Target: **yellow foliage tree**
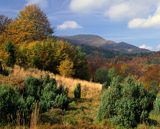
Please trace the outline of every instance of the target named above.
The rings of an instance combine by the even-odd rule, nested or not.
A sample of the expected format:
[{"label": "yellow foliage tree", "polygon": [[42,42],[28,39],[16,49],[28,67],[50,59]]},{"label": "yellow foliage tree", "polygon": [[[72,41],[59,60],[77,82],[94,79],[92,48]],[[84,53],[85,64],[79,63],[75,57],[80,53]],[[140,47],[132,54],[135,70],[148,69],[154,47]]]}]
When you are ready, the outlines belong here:
[{"label": "yellow foliage tree", "polygon": [[50,37],[53,32],[51,28],[48,20],[46,16],[43,12],[38,6],[34,5],[29,5],[24,8],[24,10],[20,11],[20,12],[17,18],[9,25],[8,30],[8,34],[10,39],[16,43],[27,42],[37,41],[46,39],[49,35]]},{"label": "yellow foliage tree", "polygon": [[74,69],[74,64],[73,63],[70,59],[66,59],[62,61],[61,62],[59,68],[58,66],[59,72],[62,76],[69,77],[73,76],[74,74],[75,73],[73,67]]}]

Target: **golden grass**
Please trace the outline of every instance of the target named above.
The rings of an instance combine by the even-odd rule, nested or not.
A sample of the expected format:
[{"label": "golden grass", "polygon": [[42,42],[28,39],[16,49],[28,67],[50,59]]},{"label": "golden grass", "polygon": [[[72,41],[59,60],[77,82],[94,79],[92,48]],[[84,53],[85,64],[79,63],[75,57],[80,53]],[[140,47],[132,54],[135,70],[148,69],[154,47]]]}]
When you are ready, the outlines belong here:
[{"label": "golden grass", "polygon": [[[78,82],[79,84],[80,82],[82,93],[81,91],[82,97],[82,99],[76,105],[77,110],[80,111],[75,117],[74,113],[77,111],[71,110],[67,111],[67,114],[65,118],[67,118],[67,116],[72,117],[78,122],[77,125],[78,123],[77,127],[75,127],[72,125],[68,125],[56,124],[58,125],[42,124],[38,123],[37,124],[38,120],[37,112],[33,112],[33,116],[31,120],[31,125],[30,129],[51,129],[49,128],[58,129],[74,129],[78,127],[80,129],[86,128],[95,129],[100,129],[99,125],[89,123],[82,117],[87,117],[87,118],[95,120],[97,108],[99,104],[100,95],[101,89],[101,84],[91,82],[83,80],[75,79],[71,78],[67,78],[59,75],[54,75],[53,73],[46,71],[42,71],[37,69],[31,68],[25,69],[21,67],[17,66],[16,65],[13,69],[12,73],[8,76],[0,76],[0,84],[8,84],[16,86],[19,86],[23,88],[23,82],[26,77],[30,76],[34,77],[39,78],[43,75],[49,74],[48,75],[52,78],[53,78],[57,81],[58,85],[58,86],[62,85],[68,88],[69,93],[69,97],[73,97],[73,92]],[[87,108],[83,110],[86,110],[84,111],[79,110],[83,107]],[[18,129],[22,127],[18,126],[16,128]],[[87,115],[88,113],[89,115],[89,116]]]},{"label": "golden grass", "polygon": [[[55,79],[57,81],[58,85],[62,85],[68,88],[69,92],[69,94],[72,98],[73,96],[73,92],[78,82],[79,83],[81,84],[82,93],[82,97],[85,98],[93,98],[99,96],[101,89],[101,84],[90,82],[83,80],[75,79],[71,78],[67,78],[59,75],[54,75],[54,74],[47,71],[43,71],[36,69],[31,68],[27,69],[21,68],[23,67],[15,66],[13,70],[13,72],[10,76],[8,80],[11,78],[12,78],[12,83],[14,82],[18,82],[16,81],[17,79],[20,84],[22,82],[19,80],[25,80],[23,79],[29,76],[37,77],[37,78],[41,77],[41,76],[46,74],[50,75],[50,77]],[[7,82],[6,79],[5,81]]]}]

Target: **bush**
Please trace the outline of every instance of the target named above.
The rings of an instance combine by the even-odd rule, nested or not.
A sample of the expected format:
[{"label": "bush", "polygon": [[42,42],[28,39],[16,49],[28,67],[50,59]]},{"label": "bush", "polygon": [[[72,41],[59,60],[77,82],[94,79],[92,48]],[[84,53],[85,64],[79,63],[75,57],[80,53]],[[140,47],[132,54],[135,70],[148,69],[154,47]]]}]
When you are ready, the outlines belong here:
[{"label": "bush", "polygon": [[5,49],[9,56],[8,57],[6,64],[11,67],[13,67],[16,61],[16,49],[14,45],[10,40],[9,43],[8,41],[5,47]]},{"label": "bush", "polygon": [[108,71],[104,68],[100,68],[96,70],[95,77],[95,82],[100,82],[101,83],[108,82]]},{"label": "bush", "polygon": [[0,122],[1,124],[5,124],[10,122],[15,123],[16,117],[17,114],[16,114],[18,110],[18,104],[19,94],[16,89],[9,87],[11,86],[4,85],[0,85]]},{"label": "bush", "polygon": [[78,83],[74,91],[74,97],[80,99],[81,97],[81,85],[82,84]]},{"label": "bush", "polygon": [[160,112],[160,94],[158,94],[154,103],[154,112],[155,114],[159,114]]},{"label": "bush", "polygon": [[44,76],[40,79],[29,77],[24,81],[24,89],[20,90],[21,89],[17,89],[11,88],[7,86],[0,86],[0,123],[15,122],[17,116],[17,112],[19,114],[20,118],[20,122],[24,122],[25,120],[25,124],[29,124],[31,117],[32,112],[37,104],[38,104],[39,109],[40,113],[43,113],[47,111],[51,108],[54,107],[58,108],[65,109],[68,107],[68,100],[67,93],[68,93],[66,88],[58,87],[57,88],[57,84],[55,80],[50,78],[47,74],[46,76]]},{"label": "bush", "polygon": [[66,95],[60,94],[61,95],[57,95],[55,99],[54,106],[57,107],[61,108],[62,109],[67,109],[69,103],[68,99]]},{"label": "bush", "polygon": [[108,83],[110,82],[107,82],[103,83],[102,87],[102,91],[104,91],[106,88],[107,90],[110,84]]},{"label": "bush", "polygon": [[48,75],[47,75],[39,79],[35,79],[37,78],[30,77],[25,80],[25,85],[26,89],[25,90],[24,97],[28,98],[29,97],[33,97],[33,98],[35,101],[40,103],[40,109],[41,112],[45,112],[52,107],[56,105],[56,107],[63,108],[67,108],[66,104],[68,100],[67,95],[67,89],[66,89],[61,86],[62,87],[57,87],[57,84],[55,80],[50,78]]},{"label": "bush", "polygon": [[110,86],[111,87],[104,91],[102,96],[100,105],[97,117],[97,120],[100,121],[107,118],[112,121],[115,125],[119,125],[127,128],[136,127],[138,123],[146,122],[148,119],[150,111],[153,109],[153,103],[156,97],[156,95],[144,89],[144,86],[138,82],[137,82],[131,77],[129,77],[124,80],[123,80],[119,77],[115,77],[112,81]]}]

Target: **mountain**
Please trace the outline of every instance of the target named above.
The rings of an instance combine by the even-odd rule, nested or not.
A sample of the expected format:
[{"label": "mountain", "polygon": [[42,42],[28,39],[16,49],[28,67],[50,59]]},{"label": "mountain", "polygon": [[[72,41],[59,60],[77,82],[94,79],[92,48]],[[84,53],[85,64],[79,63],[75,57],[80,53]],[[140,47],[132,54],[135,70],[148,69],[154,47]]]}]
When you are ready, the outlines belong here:
[{"label": "mountain", "polygon": [[123,42],[117,43],[113,41],[109,40],[107,40],[99,36],[95,35],[88,35],[80,34],[82,35],[69,36],[59,37],[59,38],[69,42],[74,45],[79,45],[85,47],[83,46],[88,47],[86,46],[96,48],[101,50],[104,51],[116,53],[127,54],[134,54],[147,53],[152,52],[146,49],[142,49],[133,45]]},{"label": "mountain", "polygon": [[71,42],[72,43],[82,45],[86,45],[90,46],[99,47],[105,45],[109,45],[115,43],[113,41],[107,40],[99,36],[95,35],[76,35],[74,36],[69,36],[61,37],[64,39]]}]

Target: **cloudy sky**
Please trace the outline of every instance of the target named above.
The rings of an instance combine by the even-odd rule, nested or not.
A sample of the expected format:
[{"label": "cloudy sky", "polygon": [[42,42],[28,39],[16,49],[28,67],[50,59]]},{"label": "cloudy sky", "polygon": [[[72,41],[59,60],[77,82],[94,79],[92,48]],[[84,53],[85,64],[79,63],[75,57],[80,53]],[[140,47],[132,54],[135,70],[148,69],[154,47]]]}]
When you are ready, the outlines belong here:
[{"label": "cloudy sky", "polygon": [[47,15],[55,32],[56,35],[64,35],[87,34],[94,34],[99,35],[107,39],[113,40],[119,42],[124,41],[137,46],[153,50],[160,50],[160,0],[0,0],[0,14],[3,14],[13,18],[15,18],[19,11],[24,8],[24,6],[31,4],[38,4]]}]

